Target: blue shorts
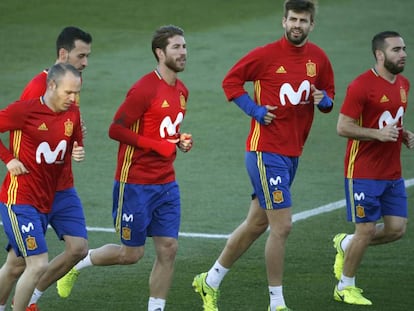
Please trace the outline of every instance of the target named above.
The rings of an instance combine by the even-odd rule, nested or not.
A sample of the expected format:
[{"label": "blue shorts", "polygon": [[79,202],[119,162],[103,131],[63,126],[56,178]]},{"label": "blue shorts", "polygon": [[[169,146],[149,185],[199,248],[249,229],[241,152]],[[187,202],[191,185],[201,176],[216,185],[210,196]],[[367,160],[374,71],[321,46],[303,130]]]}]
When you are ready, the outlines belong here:
[{"label": "blue shorts", "polygon": [[122,244],[129,246],[141,246],[145,244],[147,236],[169,237],[177,239],[179,231],[181,212],[179,186],[175,181],[170,183],[158,185],[142,185],[121,183],[115,180],[113,190],[113,217],[116,230],[120,232]]},{"label": "blue shorts", "polygon": [[62,240],[64,235],[83,238],[87,239],[87,235],[86,222],[81,201],[74,187],[56,192],[51,211],[48,215],[48,222],[54,229],[58,237]]},{"label": "blue shorts", "polygon": [[402,178],[395,180],[382,180],[360,179],[345,178],[345,191],[347,206],[347,220],[356,223],[376,222],[384,216],[397,216],[407,218],[408,214],[407,197],[404,181]]},{"label": "blue shorts", "polygon": [[16,255],[25,257],[42,254],[48,252],[45,236],[47,228],[47,215],[41,213],[34,207],[30,205],[7,205],[3,203],[0,203],[0,213],[2,218],[4,229],[9,241],[8,249],[13,248]]},{"label": "blue shorts", "polygon": [[265,209],[278,209],[290,207],[292,206],[292,202],[290,188],[293,182],[297,170],[299,159],[298,157],[289,157],[273,153],[257,152],[246,152],[245,157],[245,164],[254,190],[253,197],[257,196],[261,207]]}]

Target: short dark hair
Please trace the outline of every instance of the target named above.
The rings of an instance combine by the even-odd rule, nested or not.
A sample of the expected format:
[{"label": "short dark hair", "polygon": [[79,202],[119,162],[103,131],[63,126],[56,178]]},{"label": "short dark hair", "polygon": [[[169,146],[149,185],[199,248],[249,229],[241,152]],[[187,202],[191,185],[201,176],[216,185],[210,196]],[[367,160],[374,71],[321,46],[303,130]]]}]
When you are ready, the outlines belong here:
[{"label": "short dark hair", "polygon": [[311,17],[311,22],[313,22],[315,17],[316,11],[316,0],[315,1],[311,0],[286,0],[284,4],[284,17],[287,18],[288,12],[289,10],[293,11],[297,13],[307,12],[310,13]]},{"label": "short dark hair", "polygon": [[159,60],[157,55],[155,51],[158,47],[159,48],[165,52],[167,46],[170,38],[175,36],[177,35],[184,36],[184,32],[183,29],[177,26],[173,25],[165,25],[167,26],[162,26],[156,30],[154,34],[153,33],[152,44],[152,51],[157,61]]},{"label": "short dark hair", "polygon": [[374,55],[375,59],[376,57],[376,50],[382,50],[382,52],[385,48],[385,39],[389,38],[400,37],[402,36],[397,32],[395,31],[384,31],[379,33],[378,33],[373,37],[372,42],[372,51]]},{"label": "short dark hair", "polygon": [[77,27],[73,26],[68,26],[63,29],[57,38],[56,43],[56,50],[58,58],[59,56],[59,51],[62,47],[63,48],[68,51],[71,51],[74,47],[75,49],[75,42],[76,40],[80,40],[88,44],[92,43],[92,36],[88,33]]},{"label": "short dark hair", "polygon": [[47,84],[51,81],[55,81],[56,84],[60,84],[59,83],[62,78],[67,72],[71,72],[75,77],[79,77],[80,79],[81,75],[80,72],[73,66],[67,63],[57,63],[52,66],[48,71],[47,80]]}]

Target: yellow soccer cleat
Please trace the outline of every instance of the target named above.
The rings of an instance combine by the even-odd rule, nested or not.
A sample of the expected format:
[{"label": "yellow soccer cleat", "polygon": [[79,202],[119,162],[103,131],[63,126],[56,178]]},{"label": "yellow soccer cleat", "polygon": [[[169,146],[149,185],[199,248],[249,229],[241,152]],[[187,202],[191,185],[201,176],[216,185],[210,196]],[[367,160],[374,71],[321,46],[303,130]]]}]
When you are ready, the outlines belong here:
[{"label": "yellow soccer cleat", "polygon": [[372,302],[366,298],[362,295],[363,290],[354,286],[348,286],[343,289],[344,290],[339,290],[337,286],[335,286],[334,293],[334,300],[350,304],[359,305],[372,305]]},{"label": "yellow soccer cleat", "polygon": [[[286,307],[279,306],[277,308],[276,306],[276,311],[292,311],[291,309],[285,306]],[[268,308],[268,311],[270,311],[270,305]]]},{"label": "yellow soccer cleat", "polygon": [[335,260],[333,268],[335,277],[338,280],[340,280],[343,269],[344,261],[344,251],[341,246],[341,241],[342,243],[343,239],[348,235],[344,233],[341,233],[334,236],[333,241],[333,246],[336,250],[337,254],[336,252]]},{"label": "yellow soccer cleat", "polygon": [[80,272],[73,267],[69,272],[60,279],[57,282],[57,286],[56,284],[58,295],[62,298],[67,298],[70,294],[74,285],[74,284],[77,279]]},{"label": "yellow soccer cleat", "polygon": [[198,275],[194,278],[192,285],[195,291],[199,293],[203,301],[203,310],[206,311],[218,311],[217,303],[219,296],[219,290],[213,288],[209,286],[206,282],[207,273],[206,272]]}]

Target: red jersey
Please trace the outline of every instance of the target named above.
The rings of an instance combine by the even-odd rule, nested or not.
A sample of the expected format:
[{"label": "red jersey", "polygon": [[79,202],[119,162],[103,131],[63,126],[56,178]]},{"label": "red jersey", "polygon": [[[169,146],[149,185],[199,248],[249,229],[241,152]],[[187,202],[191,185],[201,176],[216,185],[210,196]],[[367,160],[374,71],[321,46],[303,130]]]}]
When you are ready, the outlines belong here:
[{"label": "red jersey", "polygon": [[[40,73],[33,78],[26,86],[23,91],[21,95],[20,100],[25,100],[29,99],[38,98],[44,94],[46,90],[47,84],[47,78],[48,70],[46,69]],[[63,169],[63,173],[59,179],[57,187],[57,191],[63,190],[74,187],[74,179],[72,169],[72,162],[68,161],[65,165]]]},{"label": "red jersey", "polygon": [[[348,87],[344,101],[340,112],[345,115],[356,120],[361,127],[368,128],[380,129],[389,124],[398,121],[396,127],[402,127],[403,123],[403,117],[407,107],[407,98],[410,85],[408,80],[401,75],[397,75],[394,83],[391,83],[378,75],[375,71],[371,69],[362,74],[353,81]],[[363,141],[348,139],[345,160],[345,169],[344,173],[347,178],[361,178],[387,180],[394,180],[402,177],[400,156],[402,140],[402,134],[401,131],[397,142]]]},{"label": "red jersey", "polygon": [[50,212],[56,189],[56,185],[65,163],[71,160],[71,154],[74,141],[82,142],[79,108],[75,105],[71,105],[68,111],[59,113],[54,112],[39,98],[25,101],[17,101],[0,111],[0,132],[14,131],[13,139],[10,143],[11,150],[8,150],[0,140],[0,158],[7,164],[13,157],[22,162],[30,173],[12,177],[8,172],[0,190],[0,201],[6,204],[25,204],[32,205],[42,213]]},{"label": "red jersey", "polygon": [[176,157],[176,152],[171,157],[166,158],[153,151],[136,146],[140,135],[155,140],[163,140],[176,137],[180,130],[180,125],[185,115],[188,95],[188,90],[178,78],[174,86],[168,85],[157,72],[153,71],[144,76],[134,84],[128,92],[125,99],[114,116],[114,120],[122,120],[122,124],[113,121],[108,132],[111,138],[119,141],[118,159],[115,177],[116,181],[135,184],[164,184],[175,180],[175,174],[173,163]]},{"label": "red jersey", "polygon": [[288,156],[300,156],[312,125],[314,112],[313,98],[311,96],[311,87],[312,83],[317,89],[325,90],[330,98],[334,99],[334,78],[332,66],[324,51],[312,43],[308,42],[302,47],[295,47],[284,37],[278,41],[256,48],[240,59],[230,70],[225,77],[222,84],[225,95],[229,101],[242,95],[247,92],[244,87],[245,82],[252,81],[254,85],[254,100],[259,105],[278,106],[273,113],[277,116],[270,125],[261,125],[252,117],[250,130],[246,143],[246,151],[255,151],[270,152]]}]

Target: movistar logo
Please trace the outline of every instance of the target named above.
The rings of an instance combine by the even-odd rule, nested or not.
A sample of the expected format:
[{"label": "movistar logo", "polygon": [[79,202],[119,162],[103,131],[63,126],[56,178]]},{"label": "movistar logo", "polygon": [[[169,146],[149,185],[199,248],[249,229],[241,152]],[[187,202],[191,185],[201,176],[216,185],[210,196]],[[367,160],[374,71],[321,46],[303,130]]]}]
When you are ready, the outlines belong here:
[{"label": "movistar logo", "polygon": [[365,195],[362,191],[361,193],[357,194],[359,193],[354,193],[354,198],[356,201],[360,201],[365,199]]},{"label": "movistar logo", "polygon": [[27,233],[33,230],[34,230],[34,226],[32,222],[29,222],[26,227],[26,225],[21,225],[21,230],[23,233]]},{"label": "movistar logo", "polygon": [[133,222],[134,218],[133,214],[129,214],[129,215],[125,213],[122,216],[122,220],[126,222]]},{"label": "movistar logo", "polygon": [[179,112],[174,122],[172,120],[169,116],[166,116],[162,121],[160,125],[160,129],[159,129],[161,138],[165,138],[167,136],[173,136],[178,132],[177,130],[179,126],[183,120],[184,116],[182,112]]},{"label": "movistar logo", "polygon": [[398,123],[401,119],[401,125],[403,122],[404,108],[402,107],[400,107],[397,112],[395,116],[395,117],[388,111],[384,111],[380,117],[378,122],[378,126],[380,130],[381,129],[389,124]]},{"label": "movistar logo", "polygon": [[[307,79],[300,84],[300,85],[297,91],[294,90],[290,83],[285,83],[281,86],[280,90],[279,99],[280,97],[280,102],[284,107],[286,104],[286,97],[288,98],[289,102],[293,105],[297,105],[301,103],[308,103],[309,101],[310,89],[310,83]],[[303,99],[303,95],[304,93],[304,97]]]},{"label": "movistar logo", "polygon": [[275,177],[277,178],[270,178],[269,181],[270,185],[275,186],[281,183],[282,181],[281,177],[279,176]]},{"label": "movistar logo", "polygon": [[43,142],[37,147],[36,154],[36,162],[39,164],[43,163],[42,162],[42,157],[46,163],[49,164],[55,163],[61,161],[63,161],[66,151],[67,147],[67,143],[65,140],[61,140],[63,141],[60,141],[55,150],[52,150],[50,146],[47,142]]}]

